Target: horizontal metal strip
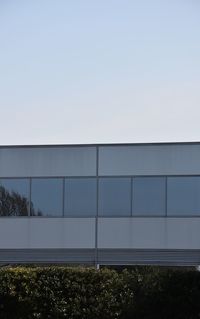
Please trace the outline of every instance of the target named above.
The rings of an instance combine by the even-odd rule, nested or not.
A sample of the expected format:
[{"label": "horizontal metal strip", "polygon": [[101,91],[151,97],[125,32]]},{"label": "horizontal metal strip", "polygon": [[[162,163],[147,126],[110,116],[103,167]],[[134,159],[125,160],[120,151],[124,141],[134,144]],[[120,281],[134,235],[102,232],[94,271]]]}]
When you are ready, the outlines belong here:
[{"label": "horizontal metal strip", "polygon": [[[98,249],[98,263],[102,265],[160,265],[167,266],[200,265],[200,250],[171,250],[167,249],[165,250],[143,249]],[[95,249],[0,249],[0,263],[3,264],[41,263],[62,263],[95,264]]]},{"label": "horizontal metal strip", "polygon": [[95,249],[0,249],[0,263],[37,263],[90,263],[94,263],[95,255]]},{"label": "horizontal metal strip", "polygon": [[200,265],[200,250],[178,250],[162,249],[164,250],[156,249],[98,249],[98,257],[99,263],[103,264],[129,265],[133,264],[150,265]]}]

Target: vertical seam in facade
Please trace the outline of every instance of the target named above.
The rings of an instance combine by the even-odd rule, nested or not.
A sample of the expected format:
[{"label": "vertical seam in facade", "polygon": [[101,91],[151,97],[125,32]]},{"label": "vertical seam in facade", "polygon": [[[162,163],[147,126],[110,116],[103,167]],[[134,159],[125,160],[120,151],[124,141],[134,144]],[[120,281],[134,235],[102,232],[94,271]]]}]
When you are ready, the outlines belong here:
[{"label": "vertical seam in facade", "polygon": [[63,183],[62,187],[63,185],[62,190],[62,217],[66,216],[65,215],[65,179],[63,176]]},{"label": "vertical seam in facade", "polygon": [[167,217],[167,175],[165,178],[165,217]]},{"label": "vertical seam in facade", "polygon": [[99,149],[97,145],[96,150],[96,207],[95,224],[95,265],[97,268],[98,262],[98,216],[99,198],[99,180],[98,176],[99,172]]},{"label": "vertical seam in facade", "polygon": [[133,177],[131,177],[131,217],[133,217]]},{"label": "vertical seam in facade", "polygon": [[31,215],[31,199],[32,185],[32,179],[30,176],[29,183],[30,183],[29,188],[29,202],[28,217],[32,216]]}]

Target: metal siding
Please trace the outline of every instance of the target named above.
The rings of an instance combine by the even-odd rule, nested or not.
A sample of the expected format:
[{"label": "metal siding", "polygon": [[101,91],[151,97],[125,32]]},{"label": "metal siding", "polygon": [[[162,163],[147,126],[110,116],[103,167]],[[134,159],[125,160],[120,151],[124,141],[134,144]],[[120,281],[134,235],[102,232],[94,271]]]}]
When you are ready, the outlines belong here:
[{"label": "metal siding", "polygon": [[95,248],[95,218],[20,218],[14,218],[0,218],[0,249],[33,249],[37,248],[44,249],[44,248],[48,249],[55,248],[59,249],[70,248]]},{"label": "metal siding", "polygon": [[94,249],[0,249],[0,264],[11,263],[49,263],[73,263],[73,264],[77,263],[94,264]]},{"label": "metal siding", "polygon": [[46,147],[22,148],[18,148],[0,148],[0,177],[34,177],[41,176],[45,177],[62,176],[96,176],[96,147]]},{"label": "metal siding", "polygon": [[110,249],[200,249],[200,218],[134,218],[99,218],[98,223],[98,248],[103,249],[109,248]]},{"label": "metal siding", "polygon": [[141,249],[102,249],[98,251],[99,259],[99,263],[103,265],[151,265],[174,266],[194,266],[200,264],[200,250],[185,250],[187,249],[179,250],[170,250],[148,249],[149,250]]},{"label": "metal siding", "polygon": [[167,231],[167,248],[171,248],[192,249],[200,249],[200,218],[168,218]]},{"label": "metal siding", "polygon": [[118,175],[165,175],[196,174],[200,174],[200,145],[187,145],[175,144],[169,145],[144,145],[122,146],[115,146],[99,147],[99,175],[102,176],[109,175],[107,176]]},{"label": "metal siding", "polygon": [[[21,263],[26,262],[69,263],[132,264],[190,265],[200,264],[200,218],[186,218],[182,217],[176,218],[145,217],[123,218],[29,218],[10,218],[2,217],[0,221],[0,263]],[[20,147],[0,147],[0,177],[44,177],[67,176],[98,176],[157,175],[185,175],[200,174],[200,144],[164,144],[154,145],[149,145],[88,146]],[[95,155],[99,153],[99,158]]]},{"label": "metal siding", "polygon": [[[187,249],[180,250],[138,249],[100,249],[98,252],[98,263],[101,265],[152,265],[175,266],[194,266],[200,264],[200,250],[185,250]],[[70,264],[68,263],[77,264],[87,264],[94,265],[95,261],[95,249],[0,249],[0,264],[5,264],[40,263],[53,263],[51,264],[59,263]]]}]

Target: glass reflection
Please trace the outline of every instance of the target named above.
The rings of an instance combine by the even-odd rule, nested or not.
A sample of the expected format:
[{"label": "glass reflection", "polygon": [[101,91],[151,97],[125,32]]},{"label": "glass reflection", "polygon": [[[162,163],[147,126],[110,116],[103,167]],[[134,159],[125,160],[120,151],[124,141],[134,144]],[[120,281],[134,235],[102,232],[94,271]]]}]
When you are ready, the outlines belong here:
[{"label": "glass reflection", "polygon": [[34,216],[53,216],[58,217],[62,216],[63,188],[63,181],[60,177],[60,179],[56,178],[34,178],[33,180],[32,178],[31,189],[31,215]]},{"label": "glass reflection", "polygon": [[131,214],[131,178],[100,178],[99,181],[99,215],[102,216],[130,216]]},{"label": "glass reflection", "polygon": [[165,178],[163,177],[136,177],[134,178],[133,179],[133,215],[147,216],[151,215],[152,216],[164,216],[165,214],[165,202],[166,204],[165,197]]},{"label": "glass reflection", "polygon": [[28,215],[29,205],[29,180],[27,179],[0,179],[0,216],[26,216]]},{"label": "glass reflection", "polygon": [[96,195],[97,183],[95,178],[67,178],[65,181],[65,215],[72,216],[95,216],[96,212],[96,200],[97,196]]},{"label": "glass reflection", "polygon": [[186,177],[168,177],[167,182],[167,214],[170,216],[181,216],[179,215],[185,216],[200,215],[200,176],[188,176]]}]

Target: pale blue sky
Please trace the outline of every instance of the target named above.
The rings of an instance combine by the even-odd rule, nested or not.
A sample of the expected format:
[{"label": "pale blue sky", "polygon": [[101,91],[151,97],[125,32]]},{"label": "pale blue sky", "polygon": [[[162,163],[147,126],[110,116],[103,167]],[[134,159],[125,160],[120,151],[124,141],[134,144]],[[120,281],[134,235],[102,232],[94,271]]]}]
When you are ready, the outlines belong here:
[{"label": "pale blue sky", "polygon": [[88,143],[133,142],[186,141],[200,140],[200,0],[47,0],[0,0],[0,107],[1,113],[0,144]]}]

